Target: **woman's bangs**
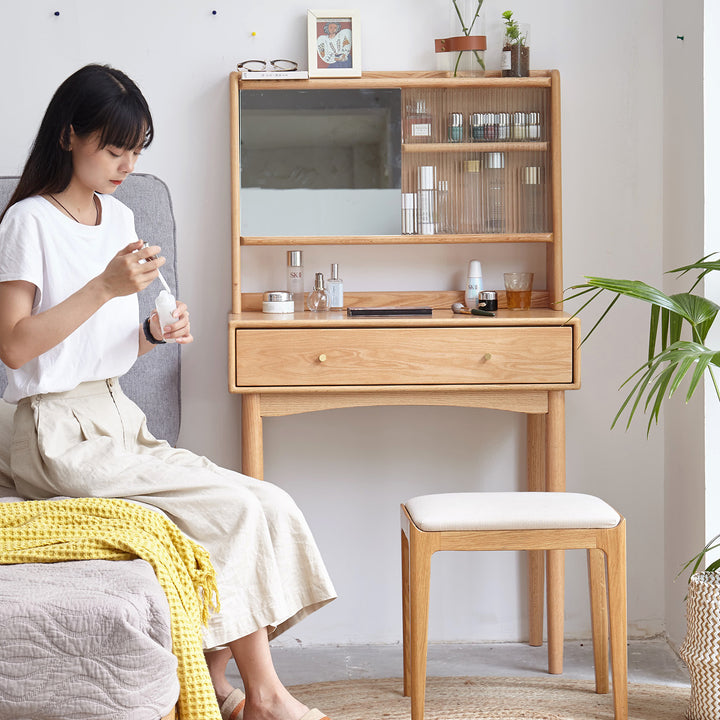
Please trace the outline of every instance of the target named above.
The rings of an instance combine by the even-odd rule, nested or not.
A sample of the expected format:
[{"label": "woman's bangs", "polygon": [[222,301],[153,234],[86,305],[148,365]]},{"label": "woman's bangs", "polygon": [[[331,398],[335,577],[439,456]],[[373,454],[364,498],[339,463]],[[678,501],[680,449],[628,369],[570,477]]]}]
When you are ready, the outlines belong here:
[{"label": "woman's bangs", "polygon": [[100,147],[111,146],[127,150],[134,150],[140,148],[147,148],[152,141],[154,133],[152,119],[143,108],[133,103],[120,102],[108,110],[106,121],[102,127],[99,140]]}]

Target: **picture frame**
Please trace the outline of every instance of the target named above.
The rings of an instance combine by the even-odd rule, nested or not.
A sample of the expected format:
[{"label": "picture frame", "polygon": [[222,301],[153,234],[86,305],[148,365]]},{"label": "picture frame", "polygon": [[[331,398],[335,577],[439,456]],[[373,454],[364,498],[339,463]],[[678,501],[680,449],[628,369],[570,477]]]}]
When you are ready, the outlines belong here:
[{"label": "picture frame", "polygon": [[308,32],[308,72],[310,78],[331,77],[361,77],[361,39],[359,14],[351,10],[336,10],[308,10],[307,26]]}]

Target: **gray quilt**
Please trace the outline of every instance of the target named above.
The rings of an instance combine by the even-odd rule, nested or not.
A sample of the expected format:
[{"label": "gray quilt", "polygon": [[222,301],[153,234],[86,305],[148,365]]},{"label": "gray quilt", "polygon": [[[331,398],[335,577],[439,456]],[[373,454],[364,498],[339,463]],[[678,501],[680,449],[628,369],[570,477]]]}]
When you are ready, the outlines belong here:
[{"label": "gray quilt", "polygon": [[142,559],[120,562],[99,560],[65,563],[0,566],[0,720],[85,720],[105,718],[128,720],[156,720],[170,712],[178,697],[177,662],[172,652],[168,603],[150,565]]}]

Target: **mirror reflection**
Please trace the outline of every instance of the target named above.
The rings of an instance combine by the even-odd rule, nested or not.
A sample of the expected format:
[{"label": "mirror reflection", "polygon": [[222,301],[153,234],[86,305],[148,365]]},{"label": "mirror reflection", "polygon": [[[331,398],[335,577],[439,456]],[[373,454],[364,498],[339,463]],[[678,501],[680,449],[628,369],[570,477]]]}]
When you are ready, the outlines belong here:
[{"label": "mirror reflection", "polygon": [[361,235],[400,234],[401,156],[401,102],[399,89],[266,90],[243,90],[240,95],[241,189],[241,233],[246,236]]}]

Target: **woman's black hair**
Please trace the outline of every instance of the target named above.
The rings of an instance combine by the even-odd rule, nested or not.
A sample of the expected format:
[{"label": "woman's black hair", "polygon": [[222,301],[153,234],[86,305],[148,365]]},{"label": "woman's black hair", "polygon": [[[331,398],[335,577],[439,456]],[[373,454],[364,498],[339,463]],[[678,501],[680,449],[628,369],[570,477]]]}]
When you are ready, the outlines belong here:
[{"label": "woman's black hair", "polygon": [[100,148],[110,145],[123,149],[147,148],[152,141],[154,132],[152,119],[148,105],[137,85],[125,73],[106,65],[90,64],[78,70],[65,80],[56,91],[48,106],[19,182],[3,214],[14,204],[30,196],[48,193],[59,193],[69,185],[73,173],[72,157],[69,149],[71,128],[78,137],[85,138],[97,132]]}]

